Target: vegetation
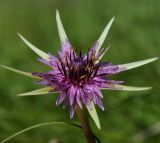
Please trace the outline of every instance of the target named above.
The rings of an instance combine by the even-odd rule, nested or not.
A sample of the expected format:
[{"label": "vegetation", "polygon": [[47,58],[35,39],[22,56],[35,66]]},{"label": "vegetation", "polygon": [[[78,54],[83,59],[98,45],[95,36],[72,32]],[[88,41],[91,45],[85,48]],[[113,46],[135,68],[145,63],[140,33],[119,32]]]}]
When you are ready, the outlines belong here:
[{"label": "vegetation", "polygon": [[[111,48],[104,57],[104,60],[112,60],[113,63],[124,63],[136,61],[159,56],[160,41],[159,37],[160,29],[160,8],[159,10],[160,1],[156,0],[152,1],[148,0],[135,1],[121,0],[117,1],[113,0],[92,0],[80,0],[82,1],[68,0],[64,1],[60,0],[41,0],[37,1],[27,0],[16,0],[12,1],[6,0],[0,0],[0,64],[6,65],[12,67],[26,71],[44,71],[49,68],[34,59],[38,58],[20,39],[17,35],[17,31],[20,33],[36,46],[46,52],[50,52],[56,54],[60,44],[55,19],[55,12],[58,7],[61,14],[62,21],[64,25],[69,38],[76,49],[86,51],[93,43],[97,39],[111,17],[115,16],[115,20],[109,34],[104,46],[111,44]],[[95,134],[101,139],[102,143],[131,143],[134,135],[149,128],[151,126],[159,121],[160,117],[160,92],[159,88],[160,82],[160,61],[145,66],[129,71],[124,72],[113,77],[116,79],[125,81],[126,85],[145,86],[153,86],[153,89],[149,91],[135,92],[113,91],[103,91],[104,97],[103,103],[106,107],[105,113],[97,108],[97,109],[102,126],[102,130],[98,131],[94,124],[90,119]],[[30,79],[2,69],[0,69],[0,140],[1,140],[20,130],[32,125],[45,122],[62,121],[70,121],[69,114],[69,110],[64,110],[63,108],[55,106],[56,94],[26,97],[16,97],[17,94],[22,93],[36,89],[37,85]],[[42,127],[25,133],[18,136],[9,142],[16,143],[45,143],[50,141],[55,138],[64,143],[78,143],[86,142],[80,130],[75,128],[61,125],[49,125],[51,126]],[[145,140],[144,143],[159,143],[160,137],[158,134]],[[78,119],[75,115],[73,122],[78,123]]]}]

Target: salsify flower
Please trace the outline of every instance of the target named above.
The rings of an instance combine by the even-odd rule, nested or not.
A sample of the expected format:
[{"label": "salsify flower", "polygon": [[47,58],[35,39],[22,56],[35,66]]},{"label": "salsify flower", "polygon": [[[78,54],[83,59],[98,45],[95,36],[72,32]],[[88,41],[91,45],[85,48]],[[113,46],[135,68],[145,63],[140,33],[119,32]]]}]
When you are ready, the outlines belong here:
[{"label": "salsify flower", "polygon": [[114,18],[111,19],[105,28],[100,37],[93,45],[86,54],[82,54],[81,51],[77,53],[69,41],[63,27],[60,18],[58,10],[56,13],[56,20],[61,43],[61,48],[57,56],[52,55],[51,53],[47,54],[37,48],[27,41],[23,36],[19,34],[20,38],[36,53],[41,57],[38,60],[52,69],[46,72],[34,72],[30,73],[24,72],[5,66],[1,65],[1,67],[14,71],[27,76],[33,77],[38,79],[37,84],[41,84],[46,87],[30,92],[20,94],[20,96],[35,95],[51,93],[57,93],[61,94],[57,97],[56,104],[57,105],[63,104],[63,107],[70,106],[70,117],[72,118],[74,114],[75,108],[77,105],[82,109],[85,104],[91,116],[95,122],[98,128],[100,128],[100,125],[97,113],[94,105],[98,105],[103,111],[105,109],[101,100],[103,96],[100,89],[113,90],[119,90],[134,91],[147,90],[152,87],[134,87],[122,85],[123,81],[118,81],[110,79],[110,75],[116,74],[126,70],[132,69],[157,60],[157,58],[152,58],[136,62],[118,65],[114,65],[109,61],[105,62],[101,62],[102,58],[107,51],[109,47],[107,48],[102,48],[102,45],[114,20]]}]

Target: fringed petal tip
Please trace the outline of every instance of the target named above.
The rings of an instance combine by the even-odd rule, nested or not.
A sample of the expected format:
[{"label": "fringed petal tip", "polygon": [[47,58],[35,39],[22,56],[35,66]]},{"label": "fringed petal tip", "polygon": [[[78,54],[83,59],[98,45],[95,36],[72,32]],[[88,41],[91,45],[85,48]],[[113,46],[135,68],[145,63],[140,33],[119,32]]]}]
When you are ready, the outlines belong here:
[{"label": "fringed petal tip", "polygon": [[75,111],[75,106],[71,106],[70,111],[70,119],[72,119],[74,115]]}]

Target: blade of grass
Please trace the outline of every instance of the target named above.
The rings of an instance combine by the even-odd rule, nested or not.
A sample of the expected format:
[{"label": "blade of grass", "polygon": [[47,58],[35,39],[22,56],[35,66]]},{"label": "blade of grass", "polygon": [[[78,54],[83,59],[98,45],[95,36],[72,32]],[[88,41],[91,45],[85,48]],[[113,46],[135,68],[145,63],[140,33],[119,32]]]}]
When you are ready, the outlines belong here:
[{"label": "blade of grass", "polygon": [[78,125],[72,123],[66,122],[45,122],[47,123],[42,123],[31,126],[24,129],[20,131],[15,133],[7,138],[1,141],[0,143],[4,143],[19,135],[23,133],[31,130],[37,128],[44,126],[56,124],[61,125],[69,125],[79,128]]}]

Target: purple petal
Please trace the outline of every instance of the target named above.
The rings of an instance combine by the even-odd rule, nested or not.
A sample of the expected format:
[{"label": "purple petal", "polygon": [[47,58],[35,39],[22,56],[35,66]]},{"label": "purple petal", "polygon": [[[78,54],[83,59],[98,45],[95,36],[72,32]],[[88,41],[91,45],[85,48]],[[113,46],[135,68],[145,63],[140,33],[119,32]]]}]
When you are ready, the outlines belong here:
[{"label": "purple petal", "polygon": [[109,66],[105,65],[107,66],[100,67],[97,73],[97,75],[107,75],[119,73],[121,70],[117,65],[109,65],[111,66],[107,65]]},{"label": "purple petal", "polygon": [[71,85],[70,90],[69,88],[67,95],[68,93],[70,104],[71,105],[73,105],[75,98],[77,89],[78,88],[73,85]]},{"label": "purple petal", "polygon": [[61,104],[66,98],[67,96],[65,92],[63,92],[57,97],[56,104],[57,106]]},{"label": "purple petal", "polygon": [[66,40],[66,41],[61,43],[61,50],[64,51],[70,52],[71,48],[72,47],[70,43]]},{"label": "purple petal", "polygon": [[75,105],[72,105],[70,108],[70,118],[73,118],[75,110]]},{"label": "purple petal", "polygon": [[50,84],[48,80],[46,79],[42,80],[37,82],[36,83],[44,85],[49,85]]},{"label": "purple petal", "polygon": [[82,101],[86,106],[87,104],[90,99],[88,98],[88,94],[87,96],[82,88],[80,91]]},{"label": "purple petal", "polygon": [[77,102],[80,108],[82,109],[82,101],[80,92],[79,88],[77,89],[76,98]]},{"label": "purple petal", "polygon": [[102,102],[100,98],[100,96],[99,98],[96,94],[94,98],[94,103],[97,104],[104,112],[104,107]]},{"label": "purple petal", "polygon": [[103,95],[99,88],[98,87],[94,89],[95,94],[96,94],[102,98],[103,98]]}]

